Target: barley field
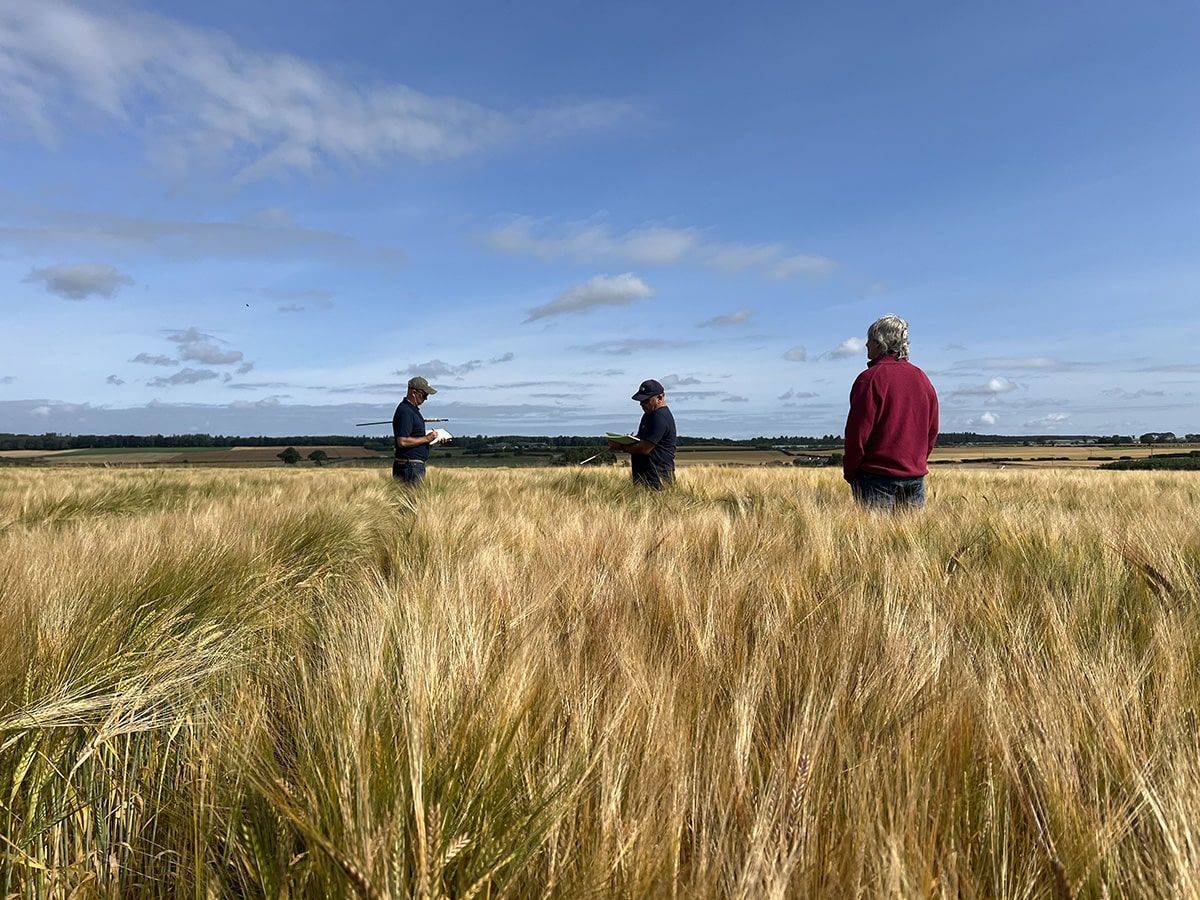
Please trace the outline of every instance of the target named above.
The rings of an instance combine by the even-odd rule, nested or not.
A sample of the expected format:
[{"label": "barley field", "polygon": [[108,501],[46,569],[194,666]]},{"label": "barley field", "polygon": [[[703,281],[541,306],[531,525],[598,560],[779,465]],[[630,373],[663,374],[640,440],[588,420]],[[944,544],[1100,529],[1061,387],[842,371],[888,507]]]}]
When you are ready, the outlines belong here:
[{"label": "barley field", "polygon": [[5,897],[913,897],[1020,898],[1200,896],[1200,480],[1188,473],[1050,471],[934,472],[924,514],[889,517],[858,512],[833,470],[691,468],[662,496],[634,492],[618,470],[435,471],[415,496],[374,470],[10,470],[0,473],[0,887]]}]

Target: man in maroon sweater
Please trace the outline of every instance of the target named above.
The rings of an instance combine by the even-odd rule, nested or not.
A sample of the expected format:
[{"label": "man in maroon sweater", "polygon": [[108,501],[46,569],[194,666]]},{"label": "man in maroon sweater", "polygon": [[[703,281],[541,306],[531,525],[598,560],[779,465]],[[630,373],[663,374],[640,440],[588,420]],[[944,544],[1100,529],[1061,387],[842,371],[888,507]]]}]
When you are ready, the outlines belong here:
[{"label": "man in maroon sweater", "polygon": [[897,316],[884,316],[868,328],[866,347],[869,367],[857,377],[850,394],[850,408],[846,426],[843,461],[844,479],[850,483],[854,497],[865,506],[884,509],[919,508],[925,503],[924,476],[928,473],[927,462],[938,435],[938,398],[925,372],[908,362],[908,322]]}]

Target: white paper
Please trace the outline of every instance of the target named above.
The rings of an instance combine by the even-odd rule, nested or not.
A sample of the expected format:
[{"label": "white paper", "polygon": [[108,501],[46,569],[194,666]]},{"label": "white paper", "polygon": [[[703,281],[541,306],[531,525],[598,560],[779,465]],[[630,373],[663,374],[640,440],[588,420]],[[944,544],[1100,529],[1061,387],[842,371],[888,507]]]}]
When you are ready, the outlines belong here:
[{"label": "white paper", "polygon": [[639,439],[633,435],[625,434],[620,434],[611,432],[607,432],[606,435],[607,439],[622,445],[630,445],[638,443]]},{"label": "white paper", "polygon": [[452,440],[452,436],[449,431],[445,429],[436,428],[432,431],[437,435],[431,443],[436,444]]}]

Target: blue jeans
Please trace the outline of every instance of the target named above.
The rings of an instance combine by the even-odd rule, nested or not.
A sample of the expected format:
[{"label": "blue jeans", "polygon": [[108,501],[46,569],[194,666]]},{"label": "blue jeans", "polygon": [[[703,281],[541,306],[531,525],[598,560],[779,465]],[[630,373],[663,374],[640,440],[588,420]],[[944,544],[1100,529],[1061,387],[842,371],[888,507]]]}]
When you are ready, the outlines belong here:
[{"label": "blue jeans", "polygon": [[851,484],[853,496],[862,505],[869,508],[891,511],[908,508],[917,509],[924,507],[925,497],[924,477],[906,478],[860,473]]},{"label": "blue jeans", "polygon": [[418,487],[426,475],[424,462],[407,460],[397,460],[393,462],[392,473],[393,477],[402,480],[405,485],[412,487]]}]

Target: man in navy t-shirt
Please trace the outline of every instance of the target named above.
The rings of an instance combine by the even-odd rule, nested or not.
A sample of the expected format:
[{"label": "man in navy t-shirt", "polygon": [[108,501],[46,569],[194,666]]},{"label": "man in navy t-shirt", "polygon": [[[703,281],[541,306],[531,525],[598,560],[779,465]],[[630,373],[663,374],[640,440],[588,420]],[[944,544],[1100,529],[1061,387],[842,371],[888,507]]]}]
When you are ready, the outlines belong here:
[{"label": "man in navy t-shirt", "polygon": [[674,469],[676,445],[676,426],[673,416],[666,403],[663,385],[656,380],[650,379],[642,382],[632,399],[639,402],[643,410],[643,415],[636,435],[638,442],[634,444],[620,444],[610,441],[609,446],[611,450],[629,453],[631,457],[633,483],[658,491],[674,480]]},{"label": "man in navy t-shirt", "polygon": [[437,392],[425,378],[417,376],[409,380],[406,397],[396,408],[393,419],[395,454],[392,472],[394,478],[400,479],[407,485],[417,487],[425,476],[425,464],[429,454],[429,446],[437,437],[436,429],[426,433],[426,423],[418,408],[429,396]]}]

